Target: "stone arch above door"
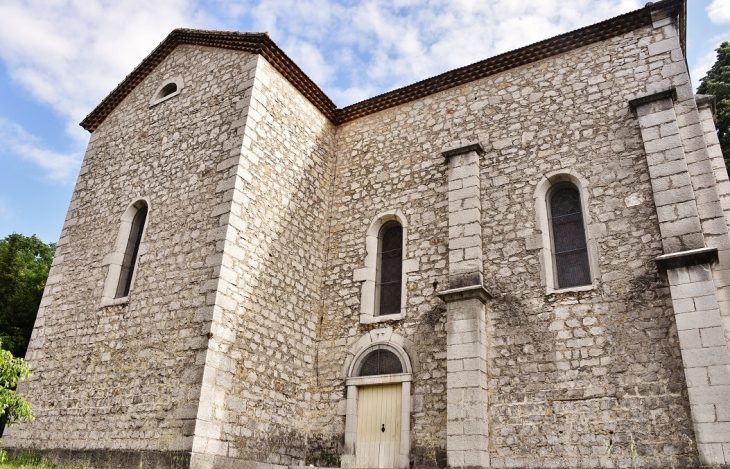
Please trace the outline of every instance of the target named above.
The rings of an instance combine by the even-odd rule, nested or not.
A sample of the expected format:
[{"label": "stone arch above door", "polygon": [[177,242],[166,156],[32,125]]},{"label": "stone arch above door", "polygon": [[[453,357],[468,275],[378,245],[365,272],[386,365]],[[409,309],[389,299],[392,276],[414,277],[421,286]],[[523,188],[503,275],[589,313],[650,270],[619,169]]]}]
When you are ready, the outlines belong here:
[{"label": "stone arch above door", "polygon": [[346,380],[355,375],[351,374],[354,363],[357,358],[361,357],[366,350],[374,344],[385,344],[400,350],[403,359],[408,362],[408,373],[416,373],[420,368],[420,364],[418,360],[415,345],[409,340],[393,331],[392,327],[385,327],[372,330],[362,335],[352,346],[342,365],[340,372],[341,379]]},{"label": "stone arch above door", "polygon": [[[409,467],[410,439],[411,381],[414,367],[409,353],[404,346],[412,346],[403,337],[393,333],[390,328],[372,330],[354,344],[343,367],[347,388],[347,398],[345,430],[345,450],[342,456],[342,467],[360,467],[361,462],[356,459],[357,451],[358,431],[364,431],[357,426],[363,410],[358,408],[359,403],[358,395],[359,389],[367,387],[369,393],[375,388],[380,387],[391,395],[396,386],[400,386],[400,401],[396,403],[400,408],[399,437],[397,444],[397,455],[394,462],[395,467],[404,469]],[[361,375],[361,369],[364,363],[371,362],[374,353],[381,353],[390,360],[397,358],[401,366],[385,367],[386,371],[390,370],[401,371],[393,373]]]}]

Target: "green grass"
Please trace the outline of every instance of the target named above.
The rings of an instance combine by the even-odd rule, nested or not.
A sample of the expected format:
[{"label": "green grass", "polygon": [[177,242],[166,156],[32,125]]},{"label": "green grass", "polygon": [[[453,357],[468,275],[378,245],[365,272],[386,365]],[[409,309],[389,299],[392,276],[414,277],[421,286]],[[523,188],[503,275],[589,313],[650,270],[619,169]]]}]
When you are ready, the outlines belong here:
[{"label": "green grass", "polygon": [[15,456],[8,456],[4,458],[0,455],[0,469],[85,469],[85,467],[81,465],[58,465],[51,462],[41,456],[42,455],[31,453],[25,453]]}]

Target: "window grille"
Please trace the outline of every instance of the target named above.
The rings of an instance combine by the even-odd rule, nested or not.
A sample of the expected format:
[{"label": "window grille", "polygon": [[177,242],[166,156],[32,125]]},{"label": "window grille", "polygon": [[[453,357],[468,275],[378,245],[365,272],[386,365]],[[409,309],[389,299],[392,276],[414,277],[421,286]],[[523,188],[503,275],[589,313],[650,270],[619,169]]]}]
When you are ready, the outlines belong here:
[{"label": "window grille", "polygon": [[148,210],[147,206],[143,206],[138,210],[133,219],[129,237],[121,267],[121,270],[115,298],[120,298],[128,296],[130,290],[133,273],[136,262],[144,226]]},{"label": "window grille", "polygon": [[396,354],[386,349],[377,349],[368,354],[363,361],[360,368],[359,376],[369,376],[387,374],[403,373],[402,363]]},{"label": "window grille", "polygon": [[385,225],[381,232],[379,259],[379,277],[377,286],[379,294],[379,315],[400,314],[401,302],[402,272],[402,244],[403,230],[400,224],[395,223]]},{"label": "window grille", "polygon": [[589,263],[579,190],[573,186],[566,186],[555,191],[550,198],[550,209],[554,254],[558,284],[558,289],[591,284]]}]

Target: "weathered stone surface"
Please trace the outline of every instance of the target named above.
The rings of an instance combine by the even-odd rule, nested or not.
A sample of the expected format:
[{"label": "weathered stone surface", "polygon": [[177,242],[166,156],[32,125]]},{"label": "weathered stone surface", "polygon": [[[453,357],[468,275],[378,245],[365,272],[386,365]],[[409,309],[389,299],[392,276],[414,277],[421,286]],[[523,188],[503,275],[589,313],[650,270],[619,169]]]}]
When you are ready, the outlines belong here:
[{"label": "weathered stone surface", "polygon": [[[218,205],[226,202],[227,193],[215,190],[229,175],[215,168],[229,156],[229,146],[240,147],[241,139],[234,124],[243,114],[235,105],[247,95],[230,76],[251,77],[257,57],[244,53],[180,46],[115,111],[93,135],[57,250],[64,260],[53,265],[53,276],[60,280],[46,290],[42,326],[36,328],[27,358],[34,368],[34,377],[22,387],[33,403],[37,421],[5,436],[4,443],[15,447],[62,448],[75,451],[96,448],[130,451],[191,451],[193,436],[190,425],[197,413],[211,311],[206,310],[206,283],[217,275],[216,244],[221,237],[218,217],[210,216]],[[142,196],[151,202],[143,244],[147,249],[139,258],[133,291],[126,304],[100,307],[101,292],[107,272],[101,261],[112,250],[123,211]],[[179,96],[150,108],[150,96],[163,79],[182,74],[186,84]]]},{"label": "weathered stone surface", "polygon": [[[421,468],[444,463],[450,435],[455,463],[476,467],[598,467],[627,466],[630,439],[637,443],[641,465],[691,467],[700,462],[729,462],[727,397],[730,384],[726,356],[730,325],[730,242],[727,235],[730,190],[705,113],[699,115],[672,20],[659,18],[657,24],[506,71],[335,126],[263,58],[246,52],[180,45],[110,115],[92,135],[64,227],[28,355],[36,376],[21,387],[35,405],[37,421],[9,429],[2,444],[78,454],[102,450],[171,455],[184,453],[189,467],[284,467],[343,452],[342,443],[355,441],[357,406],[355,385],[346,385],[356,351],[372,343],[392,343],[406,351],[413,369],[403,409],[410,409],[410,453],[398,463]],[[585,219],[590,220],[592,284],[576,289],[546,289],[543,233],[538,223],[536,190],[547,175],[565,173],[583,181]],[[367,234],[374,219],[384,212],[404,217],[404,313],[372,323],[361,318],[364,284],[374,284],[377,274],[365,267],[367,252],[377,252],[377,236]],[[121,214],[141,196],[151,208],[129,301],[101,308],[101,293]],[[657,256],[706,246],[717,249],[718,262],[704,269],[682,267],[659,271]],[[437,293],[453,288],[484,284],[484,293],[465,301],[483,304],[483,317],[446,307]],[[182,75],[185,85],[179,95],[150,108],[150,96],[164,79]],[[673,87],[677,91],[664,99],[628,105],[633,98]],[[472,152],[447,153],[471,144]],[[443,152],[462,163],[451,167]]]}]

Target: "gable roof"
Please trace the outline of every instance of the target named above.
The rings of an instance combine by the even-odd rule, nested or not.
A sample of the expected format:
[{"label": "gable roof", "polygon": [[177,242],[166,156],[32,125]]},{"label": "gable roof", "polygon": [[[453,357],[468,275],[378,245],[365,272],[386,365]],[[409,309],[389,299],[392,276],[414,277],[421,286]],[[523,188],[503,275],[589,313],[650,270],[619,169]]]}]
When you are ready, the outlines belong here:
[{"label": "gable roof", "polygon": [[84,119],[80,124],[85,129],[91,132],[95,131],[111,112],[178,46],[185,44],[244,51],[263,56],[276,69],[283,75],[311,102],[328,118],[334,122],[336,118],[336,106],[305,73],[264,33],[248,33],[184,29],[175,29],[88,115]]},{"label": "gable roof", "polygon": [[504,71],[560,54],[593,43],[609,39],[652,24],[652,11],[669,10],[677,17],[680,40],[686,57],[685,36],[686,0],[664,0],[657,2],[650,2],[643,8],[625,14],[468,65],[368,99],[340,109],[328,97],[265,33],[248,33],[186,29],[175,29],[79,124],[92,133],[137,85],[143,81],[178,45],[186,44],[245,51],[262,56],[330,120],[333,124],[338,125],[377,112]]}]

